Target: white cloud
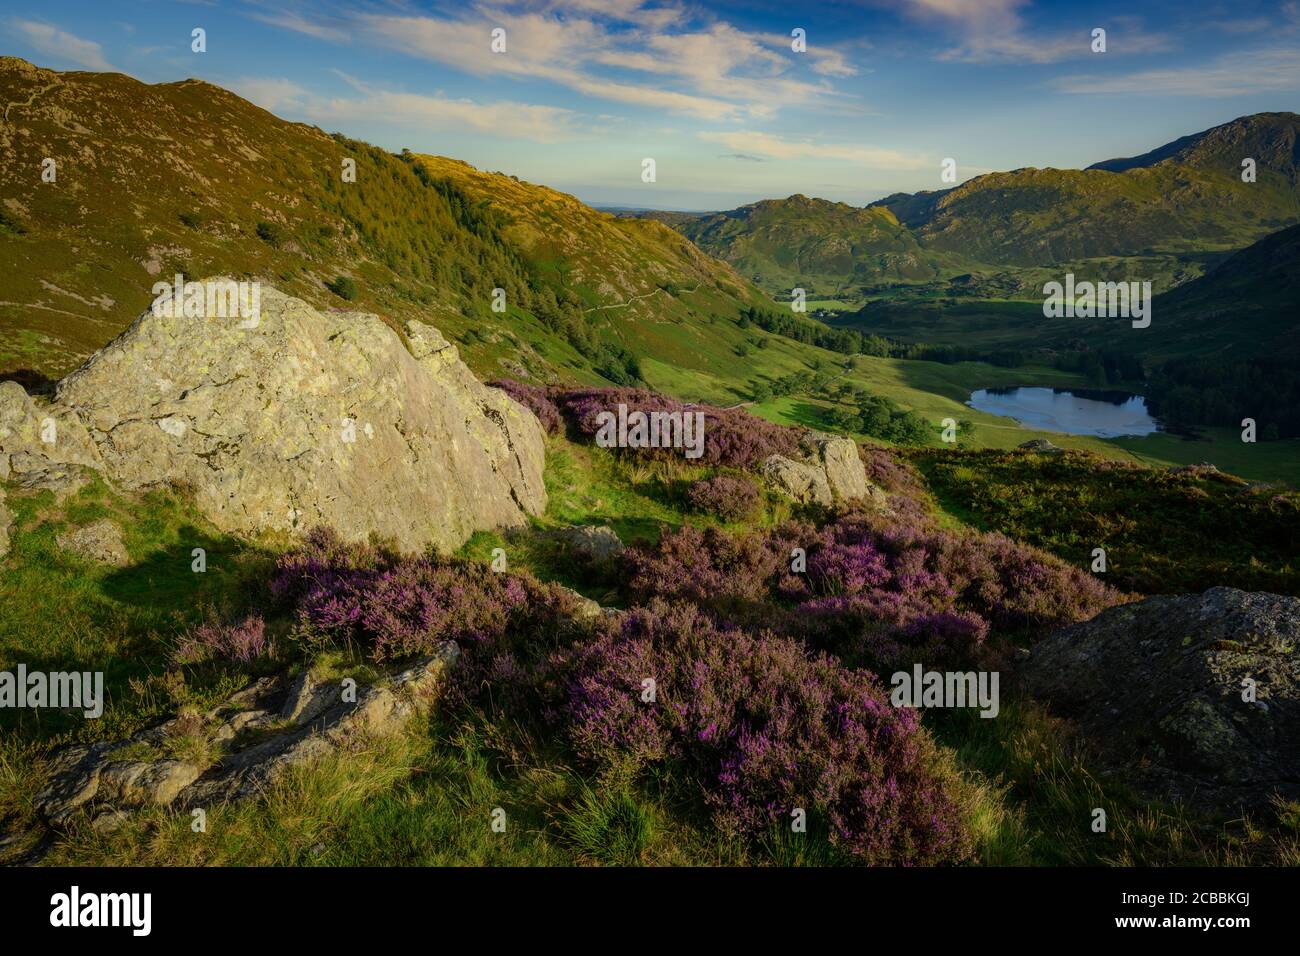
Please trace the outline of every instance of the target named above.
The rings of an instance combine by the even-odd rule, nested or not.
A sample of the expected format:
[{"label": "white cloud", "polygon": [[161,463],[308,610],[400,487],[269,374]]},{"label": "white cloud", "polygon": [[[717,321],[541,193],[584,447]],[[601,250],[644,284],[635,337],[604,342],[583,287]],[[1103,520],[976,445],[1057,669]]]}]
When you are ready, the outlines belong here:
[{"label": "white cloud", "polygon": [[332,124],[340,120],[373,121],[423,129],[467,131],[507,138],[549,143],[587,134],[578,124],[576,114],[566,109],[511,101],[481,102],[469,99],[377,89],[343,73],[335,71],[357,91],[357,96],[318,96],[288,79],[246,77],[230,84],[234,91],[267,110],[291,113],[322,125]]},{"label": "white cloud", "polygon": [[302,108],[310,95],[308,90],[298,84],[284,78],[265,78],[245,77],[232,82],[229,87],[239,95],[268,111],[274,112]]},{"label": "white cloud", "polygon": [[109,71],[114,70],[105,57],[99,43],[83,39],[46,23],[30,20],[13,19],[9,22],[13,31],[24,38],[31,47],[46,56],[90,70]]},{"label": "white cloud", "polygon": [[1210,63],[1178,68],[1142,70],[1116,76],[1096,76],[1078,75],[1059,78],[1054,85],[1063,92],[1075,94],[1112,94],[1179,95],[1220,98],[1261,92],[1284,91],[1293,92],[1300,87],[1300,50],[1288,47],[1237,52],[1220,56]]},{"label": "white cloud", "polygon": [[1069,31],[1035,32],[1027,28],[1019,11],[1030,5],[1029,0],[903,0],[902,10],[919,19],[946,24],[958,37],[957,45],[940,53],[939,59],[972,62],[1027,62],[1041,64],[1091,56],[1091,27],[1101,27],[1107,30],[1108,55],[1144,53],[1166,49],[1169,41],[1163,35],[1147,33],[1133,17],[1108,16],[1094,24]]},{"label": "white cloud", "polygon": [[[815,53],[812,69],[821,79],[800,78],[786,41],[749,33],[718,21],[701,28],[670,30],[682,11],[665,18],[663,9],[645,9],[638,0],[617,0],[611,9],[591,0],[564,3],[564,15],[555,15],[556,3],[542,12],[532,9],[516,12],[508,6],[477,6],[457,16],[366,14],[358,18],[359,29],[373,42],[411,55],[449,65],[475,75],[551,81],[585,95],[688,114],[711,120],[767,116],[784,105],[807,105],[837,94],[826,77],[851,75],[855,72],[844,56],[828,48]],[[506,53],[493,53],[490,47],[493,28],[506,29]],[[610,20],[636,23],[637,29],[612,30]],[[612,74],[611,70],[643,74],[653,82]]]},{"label": "white cloud", "polygon": [[707,132],[699,134],[700,138],[719,143],[736,152],[752,156],[763,156],[779,159],[827,159],[857,164],[877,169],[910,170],[936,165],[932,160],[918,154],[906,154],[893,150],[861,145],[848,145],[788,140],[762,132],[738,131],[734,132]]},{"label": "white cloud", "polygon": [[276,26],[329,42],[346,43],[349,39],[349,33],[341,26],[332,26],[326,23],[309,19],[299,14],[281,11],[274,13],[251,13],[250,17],[266,24]]}]

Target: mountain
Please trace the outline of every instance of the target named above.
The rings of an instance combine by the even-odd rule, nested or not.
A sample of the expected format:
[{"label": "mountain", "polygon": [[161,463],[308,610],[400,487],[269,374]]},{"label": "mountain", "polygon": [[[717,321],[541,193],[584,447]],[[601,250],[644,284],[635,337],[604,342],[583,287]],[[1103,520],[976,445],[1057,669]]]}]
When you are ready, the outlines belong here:
[{"label": "mountain", "polygon": [[[727,260],[773,295],[786,294],[797,278],[843,298],[871,298],[906,282],[927,294],[1002,297],[1011,293],[1033,297],[1045,277],[1043,270],[1099,279],[1143,278],[1165,291],[1202,274],[1228,254],[1300,220],[1300,197],[1297,193],[1300,117],[1293,113],[1266,113],[1243,117],[1131,159],[1110,160],[1081,170],[1025,168],[979,176],[951,189],[892,195],[861,208],[800,196],[762,202],[709,216],[667,220],[707,252]],[[1242,182],[1240,161],[1246,157],[1256,159],[1256,182]],[[959,273],[972,274],[952,288],[947,282]]]},{"label": "mountain", "polygon": [[1273,234],[1226,259],[1211,272],[1155,299],[1149,351],[1176,354],[1212,354],[1225,357],[1250,357],[1295,361],[1300,359],[1300,224]]},{"label": "mountain", "polygon": [[1137,157],[1108,160],[1094,164],[1087,168],[1118,172],[1153,166],[1160,163],[1173,163],[1205,169],[1227,169],[1240,170],[1243,158],[1254,158],[1258,169],[1277,174],[1295,187],[1300,160],[1297,115],[1292,113],[1262,113],[1242,117],[1201,132],[1183,137]]},{"label": "mountain", "polygon": [[[1195,261],[1197,254],[1241,248],[1265,234],[1300,220],[1300,200],[1297,196],[1297,138],[1300,116],[1288,112],[1248,116],[1192,137],[1187,137],[1132,160],[1114,160],[1081,170],[1025,169],[981,175],[948,191],[879,201],[915,232],[924,248],[963,253],[978,261],[1003,265],[1040,266],[1113,256],[1153,255]],[[1257,161],[1257,182],[1247,183],[1241,180],[1241,160],[1248,155]]]},{"label": "mountain", "polygon": [[668,222],[706,251],[729,262],[761,287],[788,297],[793,286],[805,287],[811,297],[832,297],[857,284],[888,279],[917,282],[934,279],[941,273],[941,266],[919,246],[917,240],[890,209],[858,207],[797,194],[782,200],[766,200],[730,211]]},{"label": "mountain", "polygon": [[[152,301],[152,286],[180,274],[259,278],[319,308],[345,307],[380,314],[399,332],[410,319],[423,318],[458,340],[467,363],[482,375],[631,383],[638,373],[630,352],[703,367],[710,357],[686,336],[664,335],[665,326],[693,325],[762,301],[759,291],[664,225],[599,213],[569,196],[450,160],[393,153],[303,124],[286,122],[219,87],[196,80],[148,85],[121,74],[49,71],[10,56],[0,59],[0,98],[7,104],[0,169],[0,256],[7,265],[0,287],[0,373],[26,369],[28,381],[63,375],[125,328]],[[494,289],[504,289],[506,314],[492,311]],[[54,182],[42,182],[43,161],[54,159]],[[344,181],[348,162],[356,164],[354,182]]]}]

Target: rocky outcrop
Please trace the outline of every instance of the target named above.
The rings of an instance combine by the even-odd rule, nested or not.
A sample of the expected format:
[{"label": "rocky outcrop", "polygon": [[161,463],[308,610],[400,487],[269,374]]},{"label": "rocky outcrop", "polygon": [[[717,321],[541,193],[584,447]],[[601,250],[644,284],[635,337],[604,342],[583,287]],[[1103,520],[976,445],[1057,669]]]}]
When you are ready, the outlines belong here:
[{"label": "rocky outcrop", "polygon": [[1047,439],[1033,439],[1022,443],[1016,447],[1020,450],[1049,454],[1059,454],[1064,450]]},{"label": "rocky outcrop", "polygon": [[147,806],[205,807],[258,795],[288,769],[375,737],[397,734],[437,698],[446,669],[456,661],[457,646],[448,642],[434,655],[376,683],[347,690],[342,680],[316,680],[306,672],[296,679],[262,678],[204,715],[183,715],[121,741],[71,746],[53,755],[48,785],[35,797],[36,807],[49,823],[63,827],[77,812],[90,812],[97,828],[118,826],[124,815]]},{"label": "rocky outcrop", "polygon": [[883,491],[869,482],[855,442],[847,438],[809,431],[802,436],[800,442],[804,454],[799,460],[781,455],[771,455],[760,465],[760,474],[772,487],[800,503],[828,506],[838,502],[858,501],[881,507],[885,506],[886,497]]},{"label": "rocky outcrop", "polygon": [[1094,619],[1066,628],[1035,647],[1020,675],[1027,690],[1076,720],[1106,755],[1121,762],[1129,779],[1167,798],[1233,811],[1267,806],[1274,792],[1293,800],[1300,796],[1300,625],[1300,598],[1216,587],[1200,595],[1160,597],[1108,609]]},{"label": "rocky outcrop", "polygon": [[[59,384],[52,407],[40,409],[12,382],[0,387],[0,477],[57,466],[90,465],[127,490],[174,482],[192,488],[198,507],[220,528],[232,533],[292,532],[324,524],[353,540],[379,534],[407,550],[456,548],[477,530],[518,525],[545,508],[543,432],[534,415],[499,391],[480,384],[438,330],[418,322],[407,324],[405,341],[376,316],[363,313],[322,313],[300,300],[263,286],[259,319],[176,317],[145,312],[129,329]],[[47,438],[54,421],[55,443],[42,441],[42,421]]]},{"label": "rocky outcrop", "polygon": [[109,519],[102,519],[91,524],[60,535],[56,538],[56,544],[63,550],[89,561],[120,567],[126,566],[129,562],[129,557],[117,526]]}]

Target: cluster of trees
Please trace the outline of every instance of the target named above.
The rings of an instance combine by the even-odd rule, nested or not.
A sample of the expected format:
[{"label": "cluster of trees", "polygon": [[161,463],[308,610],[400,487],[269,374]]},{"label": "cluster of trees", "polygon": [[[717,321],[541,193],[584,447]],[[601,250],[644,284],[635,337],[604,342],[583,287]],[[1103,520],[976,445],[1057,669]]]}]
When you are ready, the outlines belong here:
[{"label": "cluster of trees", "polygon": [[766,331],[807,344],[846,354],[858,354],[862,348],[862,333],[852,330],[837,330],[816,321],[798,318],[792,314],[783,314],[759,309],[751,305],[740,313],[739,325],[743,329],[754,325]]},{"label": "cluster of trees", "polygon": [[818,321],[798,318],[792,314],[776,313],[751,306],[741,311],[739,324],[742,329],[755,326],[774,334],[843,354],[932,361],[950,364],[966,361],[982,361],[1005,367],[1018,367],[1026,363],[1026,354],[1019,350],[1002,350],[990,352],[958,346],[899,342],[874,334],[865,334],[857,330],[832,328]]},{"label": "cluster of trees", "polygon": [[1264,441],[1300,437],[1300,371],[1293,364],[1261,359],[1232,361],[1204,358],[1170,360],[1152,373],[1147,392],[1148,408],[1168,426],[1184,429],[1211,426],[1239,428],[1243,419],[1252,418],[1257,422],[1257,439]]},{"label": "cluster of trees", "polygon": [[1145,380],[1146,374],[1141,358],[1129,353],[1105,350],[1081,350],[1072,352],[1064,352],[1058,355],[1054,364],[1058,369],[1084,374],[1089,384],[1102,387],[1127,382],[1139,382]]},{"label": "cluster of trees", "polygon": [[828,421],[834,427],[843,431],[854,432],[890,441],[897,444],[918,446],[929,444],[934,436],[934,429],[926,419],[912,411],[904,409],[885,397],[871,394],[859,394],[855,405],[835,408],[828,413]]}]

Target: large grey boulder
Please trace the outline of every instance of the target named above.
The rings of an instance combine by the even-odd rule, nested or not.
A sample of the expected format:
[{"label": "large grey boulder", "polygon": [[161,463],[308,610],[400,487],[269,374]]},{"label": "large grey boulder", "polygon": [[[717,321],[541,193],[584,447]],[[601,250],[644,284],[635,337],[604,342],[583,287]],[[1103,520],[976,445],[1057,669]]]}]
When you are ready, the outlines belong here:
[{"label": "large grey boulder", "polygon": [[1123,764],[1127,778],[1145,789],[1192,804],[1228,810],[1266,807],[1275,792],[1294,800],[1300,793],[1300,598],[1218,587],[1199,595],[1164,596],[1110,608],[1091,620],[1063,629],[1035,647],[1020,674],[1027,690],[1076,720],[1101,751]]},{"label": "large grey boulder", "polygon": [[100,468],[127,490],[173,482],[192,487],[198,505],[220,529],[241,534],[331,526],[348,540],[378,534],[407,550],[456,548],[477,530],[517,525],[545,509],[543,430],[534,415],[500,391],[481,384],[436,329],[414,321],[406,327],[406,341],[374,314],[317,311],[305,302],[263,286],[259,319],[171,317],[147,311],[126,331],[58,385],[55,404],[83,425]]}]

